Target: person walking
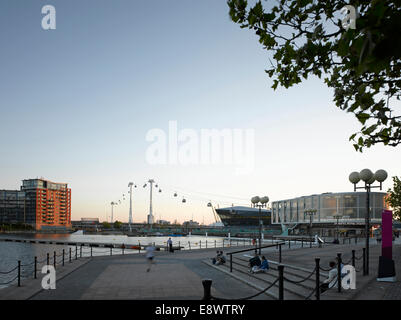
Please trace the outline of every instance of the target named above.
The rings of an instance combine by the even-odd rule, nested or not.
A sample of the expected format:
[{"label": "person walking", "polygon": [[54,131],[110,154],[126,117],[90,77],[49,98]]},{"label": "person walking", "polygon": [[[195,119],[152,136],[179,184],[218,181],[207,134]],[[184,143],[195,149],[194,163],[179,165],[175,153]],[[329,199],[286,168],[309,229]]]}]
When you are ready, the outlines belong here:
[{"label": "person walking", "polygon": [[170,237],[167,242],[168,248],[169,248],[169,252],[173,252],[172,243],[172,241]]},{"label": "person walking", "polygon": [[149,272],[151,268],[151,266],[154,262],[154,254],[155,248],[152,243],[148,243],[150,244],[146,247],[146,258],[148,262],[148,265],[147,272]]}]

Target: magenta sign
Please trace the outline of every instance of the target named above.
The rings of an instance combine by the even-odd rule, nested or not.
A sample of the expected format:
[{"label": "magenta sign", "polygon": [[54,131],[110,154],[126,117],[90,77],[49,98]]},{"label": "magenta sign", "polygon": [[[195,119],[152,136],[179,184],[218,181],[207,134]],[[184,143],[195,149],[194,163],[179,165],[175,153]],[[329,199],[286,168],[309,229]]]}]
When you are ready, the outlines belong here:
[{"label": "magenta sign", "polygon": [[388,210],[383,210],[382,215],[382,256],[388,258],[388,259],[392,259],[392,239],[393,235],[392,224],[392,211]]}]

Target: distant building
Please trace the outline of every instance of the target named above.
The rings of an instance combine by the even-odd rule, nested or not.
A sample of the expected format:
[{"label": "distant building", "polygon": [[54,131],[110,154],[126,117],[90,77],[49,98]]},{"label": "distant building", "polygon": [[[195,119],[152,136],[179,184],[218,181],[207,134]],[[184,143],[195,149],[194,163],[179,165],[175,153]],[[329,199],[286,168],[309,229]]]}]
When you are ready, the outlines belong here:
[{"label": "distant building", "polygon": [[[291,199],[272,202],[272,224],[288,223],[309,224],[312,218],[305,213],[309,209],[317,209],[312,219],[313,224],[346,224],[365,225],[366,205],[366,192],[343,192],[341,193],[326,193],[300,197]],[[383,209],[387,209],[387,205],[385,201],[386,193],[380,192],[370,192],[370,202],[371,214],[370,212],[371,223],[381,224],[381,216]]]},{"label": "distant building", "polygon": [[90,225],[99,224],[99,218],[81,218],[81,224],[88,224]]},{"label": "distant building", "polygon": [[101,224],[99,220],[99,218],[81,218],[81,220],[77,221],[72,221],[72,226],[74,229],[91,230],[97,230],[101,228]]},{"label": "distant building", "polygon": [[231,206],[233,207],[221,208],[216,209],[216,212],[220,218],[224,226],[259,226],[261,220],[265,226],[271,224],[271,212],[270,210],[254,208],[241,206]]},{"label": "distant building", "polygon": [[213,223],[208,226],[212,227],[224,227],[224,224],[222,222],[218,221],[218,222]]},{"label": "distant building", "polygon": [[162,220],[157,220],[156,223],[162,225],[170,225],[170,221]]},{"label": "distant building", "polygon": [[186,220],[183,224],[184,227],[198,227],[199,225],[199,223],[195,221],[191,220],[187,221]]},{"label": "distant building", "polygon": [[23,181],[20,190],[0,190],[0,223],[20,223],[32,225],[36,230],[45,230],[50,229],[54,230],[61,229],[71,229],[71,191],[65,183],[56,183],[42,179],[28,179]]}]

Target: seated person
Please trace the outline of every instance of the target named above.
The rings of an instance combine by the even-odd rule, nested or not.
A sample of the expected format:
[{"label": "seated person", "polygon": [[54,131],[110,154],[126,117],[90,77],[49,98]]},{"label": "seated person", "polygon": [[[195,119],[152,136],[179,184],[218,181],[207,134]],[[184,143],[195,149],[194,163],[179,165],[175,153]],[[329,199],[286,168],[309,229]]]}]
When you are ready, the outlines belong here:
[{"label": "seated person", "polygon": [[252,273],[265,272],[269,269],[269,265],[267,260],[264,255],[263,257],[262,255],[262,261],[260,266],[253,266],[251,271]]},{"label": "seated person", "polygon": [[256,254],[255,253],[254,257],[249,260],[249,264],[247,265],[251,268],[250,272],[251,270],[252,272],[252,268],[255,266],[259,267],[261,265],[261,261],[258,255]]},{"label": "seated person", "polygon": [[221,250],[216,258],[216,265],[220,265],[225,263],[226,261],[226,259],[223,254],[223,250],[222,252]]},{"label": "seated person", "polygon": [[220,255],[220,251],[216,251],[216,257],[212,258],[212,263],[215,264],[216,264],[216,263],[220,257],[221,253]]},{"label": "seated person", "polygon": [[327,278],[321,285],[321,292],[323,292],[331,288],[336,287],[337,287],[337,270],[336,263],[333,261],[332,260],[329,264],[330,268],[328,280]]},{"label": "seated person", "polygon": [[226,261],[226,259],[223,253],[223,251],[220,251],[221,254],[220,259],[222,263],[225,263]]}]

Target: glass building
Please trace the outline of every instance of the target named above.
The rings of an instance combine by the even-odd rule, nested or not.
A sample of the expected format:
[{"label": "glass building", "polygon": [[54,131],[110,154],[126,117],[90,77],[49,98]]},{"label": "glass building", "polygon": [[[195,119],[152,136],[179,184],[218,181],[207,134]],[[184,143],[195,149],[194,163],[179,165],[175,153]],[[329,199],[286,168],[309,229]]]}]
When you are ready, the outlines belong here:
[{"label": "glass building", "polygon": [[[366,206],[366,192],[345,192],[343,193],[325,193],[318,195],[303,196],[291,199],[272,202],[272,224],[310,223],[310,217],[305,211],[309,209],[316,209],[316,213],[313,214],[312,223],[330,224],[338,222],[342,224],[365,224]],[[370,206],[371,210],[370,217],[372,223],[381,223],[381,215],[383,210],[388,208],[385,202],[386,193],[380,192],[370,192]]]},{"label": "glass building", "polygon": [[56,183],[42,179],[29,179],[22,182],[21,190],[0,190],[0,223],[14,224],[19,223],[28,224],[32,226],[37,230],[50,229],[67,229],[71,228],[71,191],[65,183]]}]

